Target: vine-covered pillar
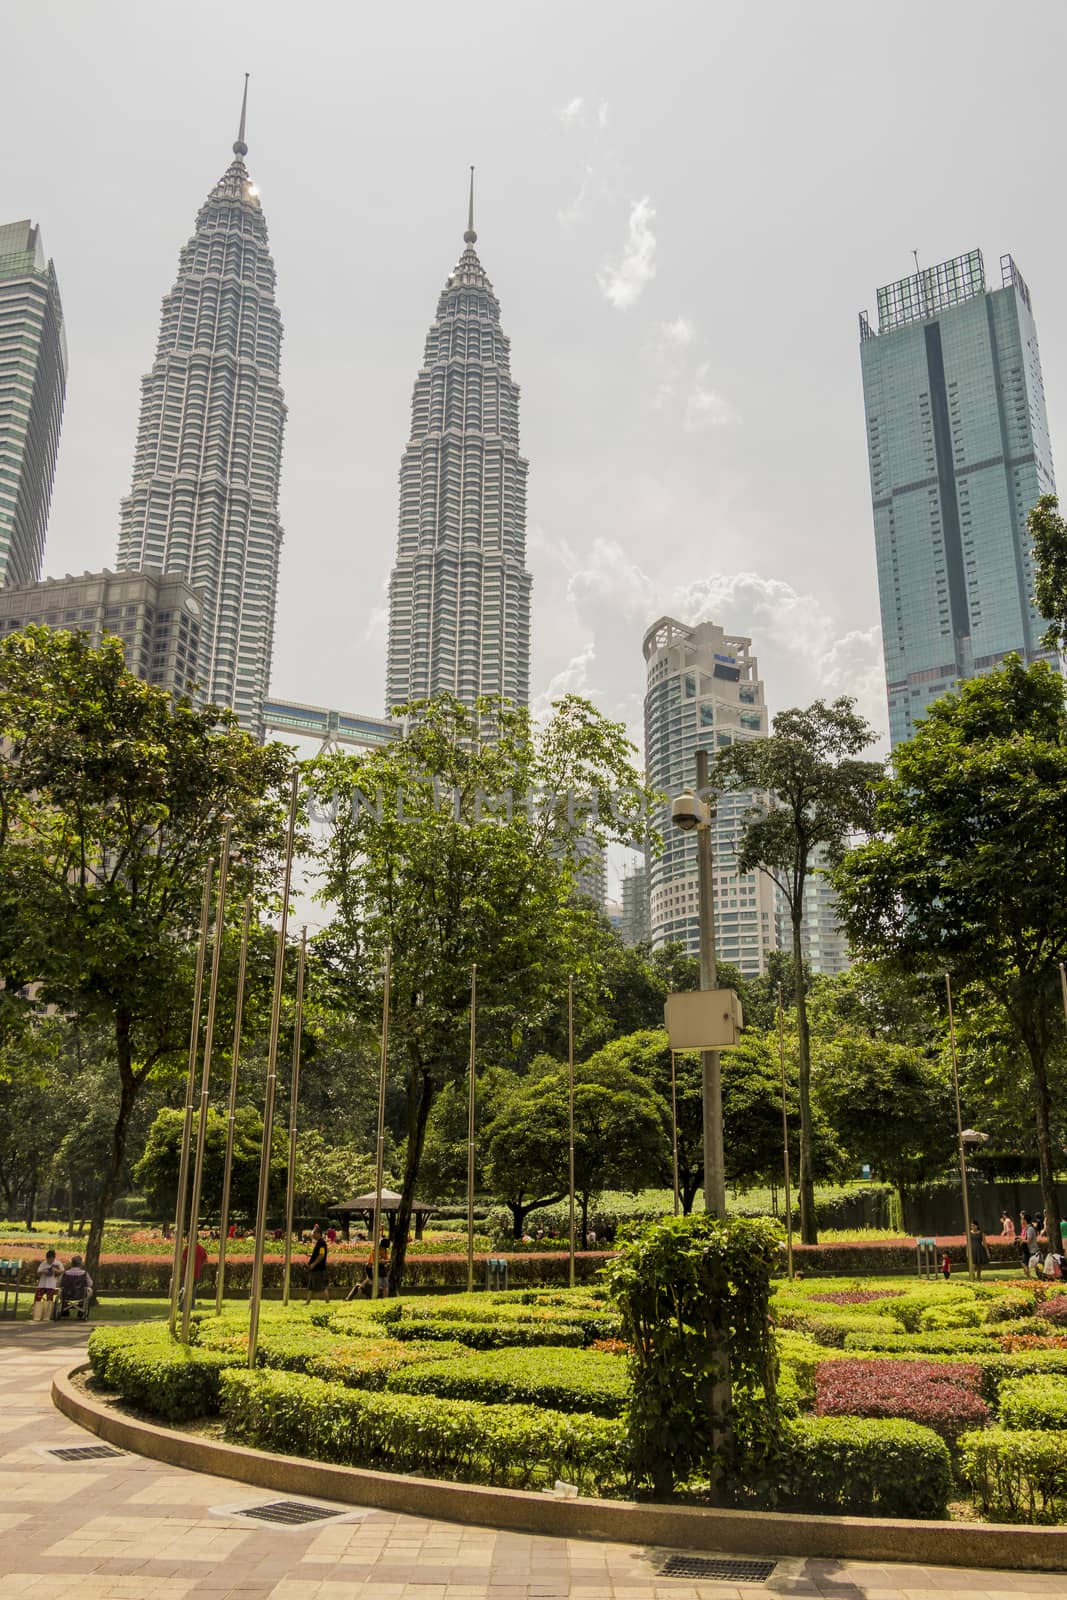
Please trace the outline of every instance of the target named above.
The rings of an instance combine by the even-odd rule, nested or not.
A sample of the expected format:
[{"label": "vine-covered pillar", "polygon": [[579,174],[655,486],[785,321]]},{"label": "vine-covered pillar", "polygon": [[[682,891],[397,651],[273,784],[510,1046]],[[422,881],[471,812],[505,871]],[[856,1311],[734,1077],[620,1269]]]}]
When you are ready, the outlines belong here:
[{"label": "vine-covered pillar", "polygon": [[767,1219],[717,1219],[701,1215],[673,1218],[635,1228],[608,1270],[609,1289],[619,1308],[631,1347],[632,1398],[627,1416],[635,1478],[658,1498],[670,1497],[678,1486],[699,1478],[715,1500],[729,1501],[743,1482],[750,1485],[772,1469],[778,1435],[775,1350],[769,1314],[770,1277],[781,1256],[780,1228]]}]

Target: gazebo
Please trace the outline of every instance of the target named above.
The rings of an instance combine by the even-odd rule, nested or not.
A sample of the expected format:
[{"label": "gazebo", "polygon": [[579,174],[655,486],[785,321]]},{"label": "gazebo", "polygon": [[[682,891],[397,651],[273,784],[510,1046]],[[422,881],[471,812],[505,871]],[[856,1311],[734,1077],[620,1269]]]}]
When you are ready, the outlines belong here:
[{"label": "gazebo", "polygon": [[[373,1227],[376,1197],[373,1191],[333,1205],[327,1208],[328,1212],[342,1219],[344,1238],[349,1239],[352,1217],[363,1217],[369,1238]],[[377,1209],[386,1222],[390,1244],[394,1243],[396,1217],[402,1197],[396,1192],[383,1187],[378,1198]],[[414,1200],[411,1210],[415,1220],[415,1239],[422,1239],[426,1219],[437,1207]]]}]

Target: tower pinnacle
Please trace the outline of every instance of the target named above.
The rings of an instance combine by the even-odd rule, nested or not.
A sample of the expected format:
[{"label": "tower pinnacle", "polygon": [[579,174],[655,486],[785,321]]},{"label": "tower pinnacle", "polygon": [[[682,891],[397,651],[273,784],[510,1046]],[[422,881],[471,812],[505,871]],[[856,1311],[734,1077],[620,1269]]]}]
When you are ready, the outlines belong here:
[{"label": "tower pinnacle", "polygon": [[468,225],[463,237],[465,243],[473,245],[478,238],[474,228],[474,168],[473,164],[470,168],[470,183]]},{"label": "tower pinnacle", "polygon": [[248,154],[248,149],[245,139],[247,103],[249,74],[246,72],[238,136],[233,146],[233,153],[241,158]]}]

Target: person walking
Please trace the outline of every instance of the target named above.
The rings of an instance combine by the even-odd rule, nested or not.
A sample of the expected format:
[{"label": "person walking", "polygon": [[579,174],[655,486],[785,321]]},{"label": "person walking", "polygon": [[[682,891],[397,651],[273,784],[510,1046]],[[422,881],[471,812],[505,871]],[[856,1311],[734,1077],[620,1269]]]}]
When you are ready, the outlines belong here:
[{"label": "person walking", "polygon": [[[195,1245],[193,1268],[192,1302],[195,1306],[197,1289],[205,1266],[208,1259],[207,1251],[198,1236]],[[180,1267],[180,1280],[178,1304],[180,1310],[184,1310],[185,1279],[188,1254],[188,1240],[182,1248]]]},{"label": "person walking", "polygon": [[307,1264],[307,1291],[306,1304],[310,1304],[313,1294],[322,1294],[325,1301],[329,1302],[329,1291],[327,1279],[328,1245],[317,1222],[312,1230],[310,1251]]},{"label": "person walking", "polygon": [[977,1220],[972,1220],[970,1229],[971,1239],[971,1257],[974,1268],[976,1279],[980,1281],[983,1269],[988,1263],[989,1257],[983,1233]]},{"label": "person walking", "polygon": [[1004,1209],[1001,1213],[1001,1236],[1009,1240],[1013,1241],[1016,1235],[1016,1231],[1014,1222],[1009,1212]]}]

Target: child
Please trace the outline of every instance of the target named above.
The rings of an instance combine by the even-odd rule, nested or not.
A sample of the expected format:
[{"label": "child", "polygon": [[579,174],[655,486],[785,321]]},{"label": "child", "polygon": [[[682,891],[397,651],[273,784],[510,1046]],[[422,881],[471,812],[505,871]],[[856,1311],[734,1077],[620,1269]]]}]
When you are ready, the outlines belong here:
[{"label": "child", "polygon": [[942,1265],[942,1270],[943,1278],[948,1282],[951,1272],[951,1260],[947,1251],[943,1254]]}]

